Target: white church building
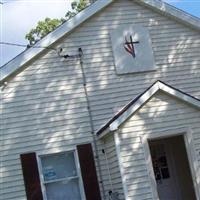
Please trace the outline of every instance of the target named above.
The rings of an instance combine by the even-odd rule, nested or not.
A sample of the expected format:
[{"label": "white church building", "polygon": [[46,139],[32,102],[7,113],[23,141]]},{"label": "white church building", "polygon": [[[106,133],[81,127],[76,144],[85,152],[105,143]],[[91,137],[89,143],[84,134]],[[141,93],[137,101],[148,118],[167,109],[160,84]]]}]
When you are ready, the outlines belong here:
[{"label": "white church building", "polygon": [[0,178],[0,200],[200,200],[200,20],[159,0],[97,0],[81,12],[60,26],[37,43],[20,54],[1,68],[0,84],[1,88],[1,112],[0,137],[1,143]]}]

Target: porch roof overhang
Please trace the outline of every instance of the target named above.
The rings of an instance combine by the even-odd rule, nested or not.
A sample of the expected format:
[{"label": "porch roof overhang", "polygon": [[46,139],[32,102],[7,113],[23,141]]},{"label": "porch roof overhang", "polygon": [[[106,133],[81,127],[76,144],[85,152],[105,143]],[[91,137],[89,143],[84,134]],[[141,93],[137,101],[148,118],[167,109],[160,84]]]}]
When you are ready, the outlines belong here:
[{"label": "porch roof overhang", "polygon": [[131,101],[124,107],[115,115],[105,124],[99,129],[96,133],[99,139],[102,138],[109,133],[114,131],[118,129],[120,125],[124,123],[127,119],[142,107],[153,95],[159,91],[162,91],[166,93],[191,105],[192,106],[197,107],[195,108],[200,109],[200,99],[198,99],[190,95],[163,82],[159,80],[158,80],[148,88],[141,94]]}]

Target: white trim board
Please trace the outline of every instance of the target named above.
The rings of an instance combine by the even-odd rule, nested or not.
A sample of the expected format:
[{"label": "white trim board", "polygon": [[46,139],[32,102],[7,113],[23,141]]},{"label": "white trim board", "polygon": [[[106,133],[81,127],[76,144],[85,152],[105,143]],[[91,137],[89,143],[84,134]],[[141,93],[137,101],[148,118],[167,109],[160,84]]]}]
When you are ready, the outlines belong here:
[{"label": "white trim board", "polygon": [[194,16],[193,16],[186,12],[166,3],[161,0],[135,0],[140,4],[142,4],[154,9],[155,9],[161,13],[164,13],[169,16],[185,24],[198,30],[200,30],[200,19]]},{"label": "white trim board", "polygon": [[[183,92],[168,85],[163,82],[159,81],[156,81],[155,83],[142,94],[134,100],[128,104],[130,106],[126,106],[113,118],[114,120],[111,119],[110,122],[105,125],[98,131],[97,130],[97,135],[101,138],[108,134],[109,132],[113,132],[118,129],[121,124],[123,123],[132,115],[144,105],[153,95],[159,91],[162,91],[172,96],[197,108],[198,109],[200,109],[200,100],[193,97]],[[106,127],[105,129],[103,128]]]},{"label": "white trim board", "polygon": [[[64,36],[72,31],[81,24],[98,12],[107,6],[111,4],[114,0],[97,0],[97,1],[85,9],[74,17],[63,24],[56,29],[41,40],[31,48],[27,49],[9,62],[0,68],[0,82],[2,82],[12,74],[14,73],[31,60],[44,51],[44,49],[38,48],[33,47],[39,46],[43,46],[48,47]],[[133,0],[138,3],[153,9],[167,16],[171,17],[184,24],[194,28],[200,32],[200,19],[192,16],[165,3],[159,0]]]},{"label": "white trim board", "polygon": [[69,33],[89,18],[111,3],[114,0],[99,0],[94,3],[86,8],[75,16],[60,26],[38,42],[32,47],[26,50],[20,54],[12,60],[0,68],[0,81],[2,81],[15,72],[22,66],[24,65],[36,56],[44,51],[46,49],[40,48],[34,48],[38,46],[47,47],[48,47],[54,43],[65,35]]},{"label": "white trim board", "polygon": [[128,200],[128,191],[126,183],[126,179],[124,171],[122,164],[121,154],[120,145],[120,141],[119,134],[121,134],[116,131],[114,134],[114,140],[116,151],[117,158],[120,171],[121,178],[122,182],[123,189],[125,200]]}]

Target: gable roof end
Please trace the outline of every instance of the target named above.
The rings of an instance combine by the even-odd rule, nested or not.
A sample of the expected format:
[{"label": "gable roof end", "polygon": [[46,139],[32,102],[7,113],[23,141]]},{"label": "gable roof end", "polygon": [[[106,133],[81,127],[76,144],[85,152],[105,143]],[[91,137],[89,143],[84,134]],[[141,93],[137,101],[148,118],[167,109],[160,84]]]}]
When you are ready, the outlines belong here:
[{"label": "gable roof end", "polygon": [[185,102],[199,109],[200,109],[200,100],[175,88],[161,81],[156,81],[156,82],[141,94],[130,102],[124,107],[112,118],[102,127],[98,130],[96,134],[101,138],[105,136],[108,133],[117,130],[119,126],[123,123],[133,114],[145,104],[156,92],[161,91],[162,91]]},{"label": "gable roof end", "polygon": [[[70,32],[81,24],[95,14],[107,6],[115,0],[98,0],[92,4],[74,17],[66,22],[62,25],[52,32],[50,33],[31,48],[28,49],[20,54],[12,60],[0,68],[0,83],[1,83],[8,77],[19,69],[32,59],[39,54],[44,51],[44,49],[36,48],[34,47],[39,46],[45,46],[47,47],[51,45],[61,38],[66,34]],[[178,21],[179,21],[192,27],[199,31],[200,31],[200,22],[199,18],[194,17],[163,2],[159,0],[133,0],[135,1],[146,6],[154,9],[159,12],[172,17]]]},{"label": "gable roof end", "polygon": [[47,47],[48,47],[54,43],[65,35],[70,32],[81,24],[89,18],[111,3],[114,0],[99,0],[89,6],[69,20],[50,33],[38,42],[32,47],[26,50],[17,56],[12,60],[0,68],[0,83],[10,75],[17,71],[20,67],[24,65],[32,59],[39,54],[45,50],[42,48],[37,48],[38,46]]}]

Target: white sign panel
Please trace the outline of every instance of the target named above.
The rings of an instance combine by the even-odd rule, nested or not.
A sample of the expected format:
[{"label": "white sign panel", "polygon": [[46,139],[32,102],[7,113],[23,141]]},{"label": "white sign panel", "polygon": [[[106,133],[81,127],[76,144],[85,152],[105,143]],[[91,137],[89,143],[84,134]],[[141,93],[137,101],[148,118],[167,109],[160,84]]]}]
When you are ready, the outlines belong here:
[{"label": "white sign panel", "polygon": [[137,72],[141,72],[153,70],[155,69],[154,59],[150,36],[147,28],[140,26],[134,25],[132,26],[128,25],[124,25],[126,26],[122,26],[115,30],[110,33],[114,56],[117,74],[123,74]]}]

